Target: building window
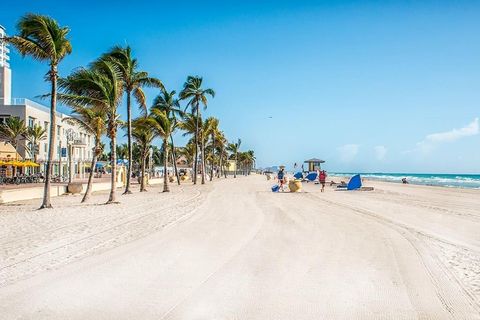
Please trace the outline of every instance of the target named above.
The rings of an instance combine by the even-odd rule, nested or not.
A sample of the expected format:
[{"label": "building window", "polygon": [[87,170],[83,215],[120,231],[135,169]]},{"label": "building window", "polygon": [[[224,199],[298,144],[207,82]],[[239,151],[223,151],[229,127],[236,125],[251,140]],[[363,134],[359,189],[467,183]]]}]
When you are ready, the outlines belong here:
[{"label": "building window", "polygon": [[33,128],[35,123],[35,118],[31,117],[28,117],[28,126],[31,128]]},{"label": "building window", "polygon": [[1,116],[0,119],[0,124],[6,123],[5,122],[8,117],[9,116]]},{"label": "building window", "polygon": [[29,155],[33,158],[35,151],[33,147],[33,146],[32,142],[29,142],[28,144],[28,148],[31,154]]},{"label": "building window", "polygon": [[57,126],[57,135],[60,136],[61,132],[61,126]]},{"label": "building window", "polygon": [[48,131],[48,128],[49,122],[45,121],[44,122],[44,127],[45,131],[49,132]]},{"label": "building window", "polygon": [[48,144],[46,142],[44,145],[44,152],[47,153],[48,152],[47,148]]}]

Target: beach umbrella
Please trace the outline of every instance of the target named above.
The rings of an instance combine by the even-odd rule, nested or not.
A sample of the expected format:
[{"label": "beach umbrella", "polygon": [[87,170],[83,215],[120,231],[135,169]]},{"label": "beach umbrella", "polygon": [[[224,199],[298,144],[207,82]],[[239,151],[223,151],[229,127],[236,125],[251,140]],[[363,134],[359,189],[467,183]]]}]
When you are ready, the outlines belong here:
[{"label": "beach umbrella", "polygon": [[20,167],[25,167],[25,165],[26,167],[25,162],[15,160],[14,162],[13,160],[13,166]]},{"label": "beach umbrella", "polygon": [[39,167],[40,165],[30,160],[28,160],[23,163],[25,167]]}]

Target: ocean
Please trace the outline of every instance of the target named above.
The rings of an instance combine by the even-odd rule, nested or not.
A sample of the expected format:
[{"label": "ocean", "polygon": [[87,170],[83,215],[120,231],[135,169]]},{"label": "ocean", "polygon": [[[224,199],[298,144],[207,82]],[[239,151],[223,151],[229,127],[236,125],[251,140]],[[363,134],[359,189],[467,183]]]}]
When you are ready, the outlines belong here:
[{"label": "ocean", "polygon": [[[372,180],[377,180],[401,183],[401,178],[406,178],[408,182],[412,184],[451,187],[475,189],[480,189],[480,174],[423,174],[401,173],[360,173],[361,176]],[[333,176],[351,176],[356,173],[328,173]]]}]

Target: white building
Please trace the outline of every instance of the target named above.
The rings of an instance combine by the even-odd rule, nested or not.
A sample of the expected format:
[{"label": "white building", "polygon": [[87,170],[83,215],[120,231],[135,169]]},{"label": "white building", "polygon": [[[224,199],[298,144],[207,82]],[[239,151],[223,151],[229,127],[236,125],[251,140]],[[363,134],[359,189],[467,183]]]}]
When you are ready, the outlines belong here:
[{"label": "white building", "polygon": [[[48,148],[48,142],[50,115],[49,108],[28,99],[11,97],[11,80],[12,72],[9,65],[9,50],[7,44],[0,42],[0,124],[4,122],[7,117],[14,116],[24,120],[25,125],[32,127],[35,125],[41,125],[47,131],[47,139],[41,141],[38,149],[36,153],[37,158],[37,162],[41,164],[40,170],[45,171]],[[56,145],[53,162],[53,174],[60,174],[66,176],[68,172],[68,147],[71,146],[72,154],[72,171],[76,173],[78,177],[83,177],[86,168],[89,166],[92,156],[94,144],[94,138],[84,130],[63,120],[70,116],[57,112],[56,122],[57,126],[57,132],[55,144]],[[22,140],[17,149],[18,152],[23,159],[33,159],[33,157],[28,151],[27,142]],[[0,25],[0,38],[5,37],[5,29]]]}]

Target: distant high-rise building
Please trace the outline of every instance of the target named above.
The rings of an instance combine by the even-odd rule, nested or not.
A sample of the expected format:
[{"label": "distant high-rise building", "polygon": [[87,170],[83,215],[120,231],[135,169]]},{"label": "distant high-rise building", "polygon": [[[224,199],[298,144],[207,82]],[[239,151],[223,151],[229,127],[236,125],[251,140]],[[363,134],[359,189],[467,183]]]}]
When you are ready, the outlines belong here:
[{"label": "distant high-rise building", "polygon": [[10,104],[11,100],[11,72],[9,64],[9,50],[7,42],[4,40],[6,36],[6,32],[4,27],[0,25],[0,104]]},{"label": "distant high-rise building", "polygon": [[6,36],[6,31],[4,27],[0,25],[0,67],[4,66],[9,67],[9,62],[8,64],[9,58],[9,50],[7,42],[3,40]]}]

